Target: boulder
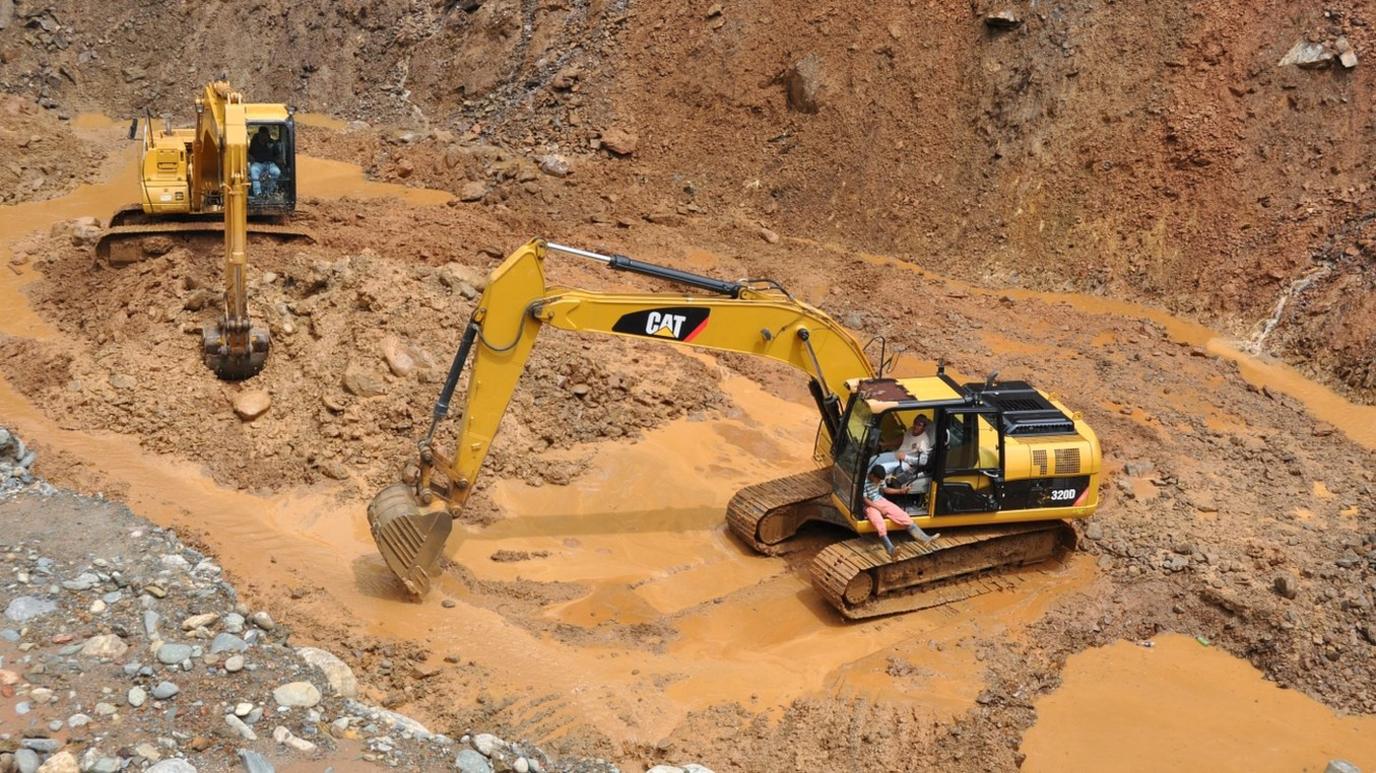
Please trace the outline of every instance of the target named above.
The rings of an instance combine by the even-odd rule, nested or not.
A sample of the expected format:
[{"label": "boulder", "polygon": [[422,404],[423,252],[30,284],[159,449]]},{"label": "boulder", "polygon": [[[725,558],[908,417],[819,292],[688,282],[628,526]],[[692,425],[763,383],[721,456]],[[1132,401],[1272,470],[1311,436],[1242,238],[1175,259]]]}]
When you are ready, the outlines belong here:
[{"label": "boulder", "polygon": [[358,687],[356,678],[350,667],[330,652],[315,647],[299,647],[296,652],[307,664],[322,672],[334,693],[344,698],[356,698]]}]

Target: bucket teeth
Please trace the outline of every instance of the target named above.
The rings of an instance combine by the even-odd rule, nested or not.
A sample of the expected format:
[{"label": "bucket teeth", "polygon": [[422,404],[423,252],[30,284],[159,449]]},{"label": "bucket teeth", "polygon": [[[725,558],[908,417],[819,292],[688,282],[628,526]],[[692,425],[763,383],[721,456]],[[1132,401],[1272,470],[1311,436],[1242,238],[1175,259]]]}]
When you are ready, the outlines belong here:
[{"label": "bucket teeth", "polygon": [[452,519],[446,511],[422,511],[410,487],[405,484],[395,484],[384,489],[375,496],[368,509],[368,519],[372,536],[387,565],[412,595],[423,596],[429,591],[430,577],[438,574],[440,557],[452,527]]}]

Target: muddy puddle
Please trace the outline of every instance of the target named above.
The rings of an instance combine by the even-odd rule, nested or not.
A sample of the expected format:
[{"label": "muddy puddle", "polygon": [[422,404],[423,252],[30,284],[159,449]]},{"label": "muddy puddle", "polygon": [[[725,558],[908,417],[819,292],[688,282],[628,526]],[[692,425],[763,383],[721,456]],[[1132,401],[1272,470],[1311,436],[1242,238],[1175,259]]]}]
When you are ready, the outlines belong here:
[{"label": "muddy puddle", "polygon": [[1343,717],[1303,694],[1268,683],[1250,664],[1185,635],[1162,635],[1149,646],[1123,641],[1074,655],[1066,663],[1059,689],[1036,702],[1038,722],[1024,735],[1025,771],[1097,770],[1104,771],[1217,770],[1282,771],[1322,771],[1331,759],[1346,759],[1365,771],[1376,765],[1376,717]]},{"label": "muddy puddle", "polygon": [[[1209,353],[1236,363],[1242,377],[1251,383],[1289,396],[1302,403],[1313,417],[1331,423],[1355,442],[1369,449],[1376,449],[1376,406],[1356,405],[1333,390],[1306,377],[1290,366],[1268,357],[1253,355],[1246,350],[1249,344],[1224,338],[1205,326],[1176,317],[1161,309],[1137,303],[1081,294],[1006,288],[993,290],[928,272],[909,262],[888,256],[864,255],[863,259],[871,264],[896,267],[957,288],[968,295],[992,298],[1006,296],[1015,300],[1037,300],[1045,303],[1065,305],[1077,312],[1080,319],[1104,316],[1151,321],[1162,326],[1174,340],[1202,348]],[[986,345],[995,348],[1007,339],[986,332],[983,336]],[[1012,351],[1036,354],[1036,345],[1017,344]],[[1112,333],[1105,333],[1094,341],[1106,344],[1113,340]]]},{"label": "muddy puddle", "polygon": [[[448,554],[487,590],[447,573],[421,604],[402,597],[373,549],[360,499],[342,497],[332,485],[266,498],[220,486],[197,464],[140,449],[137,437],[90,430],[65,429],[0,378],[0,416],[43,452],[98,471],[111,490],[141,514],[202,541],[242,585],[307,619],[329,620],[380,640],[417,642],[435,659],[457,651],[482,674],[486,693],[511,700],[508,721],[538,715],[551,737],[584,722],[619,740],[654,742],[666,735],[691,711],[730,701],[770,714],[808,695],[855,696],[910,705],[936,719],[968,710],[984,686],[984,668],[970,643],[982,637],[1016,638],[1060,598],[1094,591],[1094,563],[1082,555],[1028,574],[1019,588],[935,610],[856,624],[844,624],[785,560],[756,557],[727,535],[721,518],[730,495],[746,485],[808,469],[816,426],[814,408],[767,392],[749,379],[721,371],[721,388],[735,406],[723,415],[673,421],[633,443],[603,442],[577,448],[592,464],[572,487],[552,487],[500,480],[492,496],[507,518],[485,528],[457,528]],[[133,156],[115,154],[104,181],[50,201],[0,208],[0,232],[9,240],[79,215],[103,216],[133,198]],[[311,198],[395,196],[417,206],[445,203],[448,193],[366,181],[357,165],[302,157],[301,194]],[[1363,438],[1349,420],[1329,418],[1322,411],[1360,420],[1370,409],[1324,402],[1339,397],[1285,369],[1239,354],[1244,373],[1305,400],[1318,415]],[[61,334],[30,310],[22,288],[36,278],[31,267],[0,271],[0,334],[53,340]],[[1055,296],[1085,311],[1164,321],[1174,334],[1214,347],[1216,336],[1144,306]],[[522,584],[570,588],[565,597],[537,604],[503,588]],[[982,343],[996,350],[1011,343],[989,334]],[[288,602],[287,591],[298,587],[318,590]],[[456,687],[455,702],[473,698]],[[705,252],[694,263],[713,262]]]}]

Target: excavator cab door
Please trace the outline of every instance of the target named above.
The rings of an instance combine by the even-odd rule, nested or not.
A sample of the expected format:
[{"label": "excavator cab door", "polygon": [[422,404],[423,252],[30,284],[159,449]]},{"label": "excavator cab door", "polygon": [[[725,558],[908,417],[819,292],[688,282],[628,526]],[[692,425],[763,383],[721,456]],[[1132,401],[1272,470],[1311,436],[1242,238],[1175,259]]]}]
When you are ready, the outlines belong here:
[{"label": "excavator cab door", "polygon": [[938,411],[937,458],[935,486],[934,515],[995,512],[1000,509],[1003,497],[1004,440],[997,411],[988,409],[958,409]]},{"label": "excavator cab door", "polygon": [[293,117],[283,121],[260,121],[247,123],[249,167],[248,211],[251,216],[277,216],[290,214],[295,208],[297,167],[295,153],[295,126]]},{"label": "excavator cab door", "polygon": [[868,463],[876,455],[880,437],[879,427],[865,401],[852,397],[833,445],[832,485],[836,498],[850,508],[849,517],[859,521],[864,517],[860,499]]}]

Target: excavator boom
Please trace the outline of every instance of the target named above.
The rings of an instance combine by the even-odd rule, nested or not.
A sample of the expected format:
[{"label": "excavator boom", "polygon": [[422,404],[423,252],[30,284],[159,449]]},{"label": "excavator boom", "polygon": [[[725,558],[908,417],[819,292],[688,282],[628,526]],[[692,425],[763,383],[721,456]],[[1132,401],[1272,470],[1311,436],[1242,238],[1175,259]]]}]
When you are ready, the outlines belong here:
[{"label": "excavator boom", "polygon": [[[873,367],[853,336],[823,312],[796,299],[772,282],[728,282],[618,256],[608,256],[536,240],[521,247],[495,269],[468,325],[435,408],[430,430],[420,442],[421,463],[415,480],[384,489],[368,508],[371,531],[387,563],[413,594],[424,595],[450,529],[450,515],[460,510],[470,493],[541,328],[546,325],[567,330],[653,339],[660,342],[757,355],[786,363],[806,373],[828,437],[836,432],[842,406],[849,395],[848,380],[873,377]],[[657,277],[705,290],[715,295],[625,294],[552,287],[546,285],[542,261],[551,252],[590,258],[616,269]],[[456,453],[448,459],[431,445],[435,426],[447,413],[450,399],[469,356],[472,364],[459,427]]]}]

